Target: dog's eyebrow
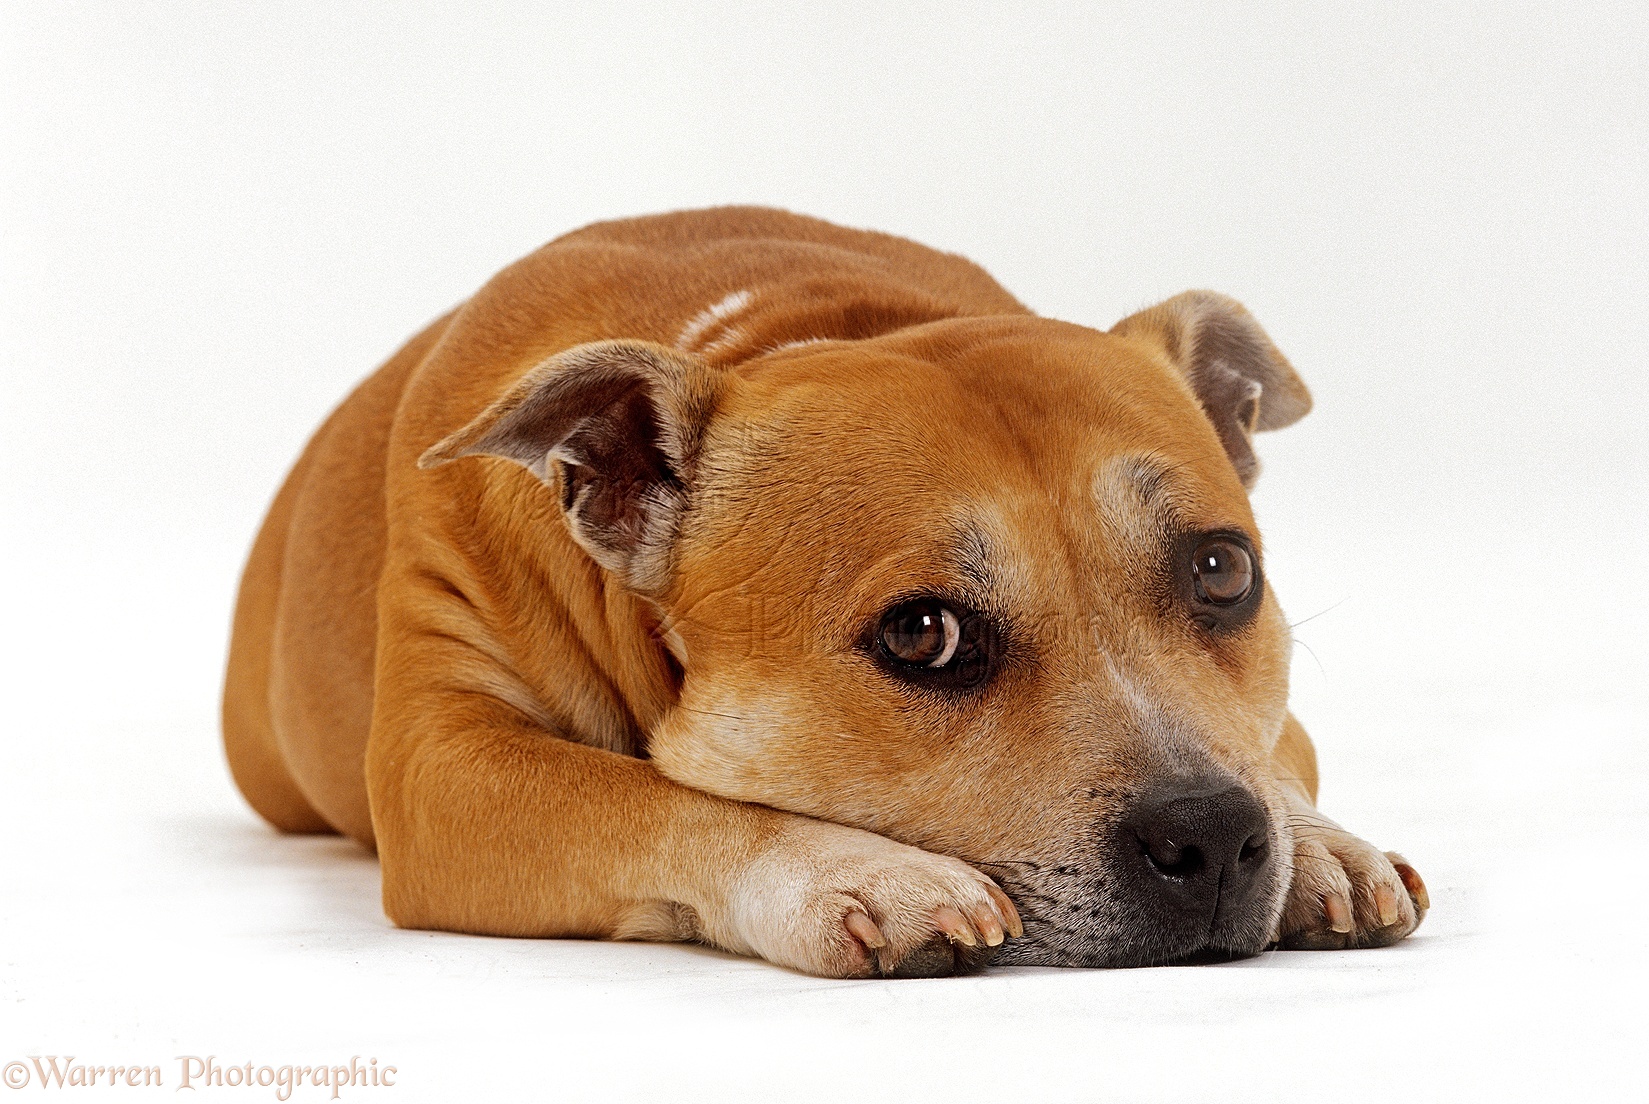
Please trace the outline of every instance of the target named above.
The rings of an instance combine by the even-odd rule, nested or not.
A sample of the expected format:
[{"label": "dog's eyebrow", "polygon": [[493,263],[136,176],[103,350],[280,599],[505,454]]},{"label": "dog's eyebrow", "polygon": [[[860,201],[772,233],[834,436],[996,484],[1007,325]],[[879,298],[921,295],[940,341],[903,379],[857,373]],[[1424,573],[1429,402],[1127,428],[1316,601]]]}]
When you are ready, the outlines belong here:
[{"label": "dog's eyebrow", "polygon": [[970,524],[962,530],[958,541],[956,561],[959,571],[983,591],[991,590],[994,582],[994,576],[990,569],[988,543],[982,531],[975,525]]},{"label": "dog's eyebrow", "polygon": [[1093,488],[1101,515],[1113,532],[1131,534],[1139,541],[1157,541],[1172,527],[1185,506],[1182,488],[1175,476],[1176,466],[1153,453],[1113,456],[1103,464],[1096,476]]},{"label": "dog's eyebrow", "polygon": [[1147,457],[1131,457],[1122,462],[1124,476],[1139,498],[1143,506],[1154,507],[1169,505],[1172,489],[1169,470],[1157,461]]}]

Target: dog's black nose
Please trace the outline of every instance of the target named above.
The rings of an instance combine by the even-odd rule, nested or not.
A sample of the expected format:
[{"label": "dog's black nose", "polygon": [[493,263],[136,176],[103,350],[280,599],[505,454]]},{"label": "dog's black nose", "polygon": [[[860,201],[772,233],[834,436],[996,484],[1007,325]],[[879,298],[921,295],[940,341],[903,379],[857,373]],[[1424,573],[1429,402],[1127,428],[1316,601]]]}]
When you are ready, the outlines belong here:
[{"label": "dog's black nose", "polygon": [[1266,812],[1256,797],[1241,785],[1231,785],[1208,793],[1184,785],[1143,795],[1124,819],[1123,828],[1136,841],[1145,877],[1133,879],[1168,910],[1183,916],[1206,916],[1212,922],[1216,910],[1226,917],[1246,907],[1270,862],[1270,833]]}]

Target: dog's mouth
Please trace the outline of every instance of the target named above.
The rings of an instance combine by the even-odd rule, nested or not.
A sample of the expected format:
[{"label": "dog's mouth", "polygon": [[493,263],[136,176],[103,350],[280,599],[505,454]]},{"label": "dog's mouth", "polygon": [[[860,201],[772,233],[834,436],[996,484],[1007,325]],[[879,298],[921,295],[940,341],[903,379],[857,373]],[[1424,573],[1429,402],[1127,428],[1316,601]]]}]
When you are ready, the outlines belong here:
[{"label": "dog's mouth", "polygon": [[1005,942],[994,960],[994,965],[1018,965],[1103,968],[1212,965],[1232,962],[1260,954],[1271,945],[1270,933],[1274,922],[1269,917],[1259,923],[1245,923],[1210,933],[1207,938],[1176,932],[1171,926],[1148,922],[1132,924],[1119,931],[1119,926],[1063,927],[1025,916],[1023,908],[1025,936]]},{"label": "dog's mouth", "polygon": [[1275,921],[1274,908],[1218,919],[1196,931],[1183,917],[1154,915],[1080,901],[1065,906],[1033,903],[1010,890],[1026,929],[1022,937],[1005,942],[993,963],[997,965],[1024,965],[1103,968],[1210,965],[1230,962],[1258,955],[1271,945]]},{"label": "dog's mouth", "polygon": [[1250,794],[1227,789],[1208,796],[1195,794],[1139,803],[1100,833],[1101,847],[1081,861],[980,864],[1012,898],[1024,923],[1025,935],[1003,945],[997,964],[1121,967],[1209,964],[1252,956],[1270,946],[1291,871],[1291,842]]}]

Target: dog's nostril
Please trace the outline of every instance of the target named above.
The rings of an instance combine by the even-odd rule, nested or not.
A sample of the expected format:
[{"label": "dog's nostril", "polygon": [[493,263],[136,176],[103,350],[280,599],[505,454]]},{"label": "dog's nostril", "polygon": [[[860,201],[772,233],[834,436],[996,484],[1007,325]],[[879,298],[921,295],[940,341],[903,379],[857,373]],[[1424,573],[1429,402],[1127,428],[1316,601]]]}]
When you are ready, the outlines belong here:
[{"label": "dog's nostril", "polygon": [[1155,875],[1153,892],[1165,891],[1169,900],[1200,909],[1218,895],[1228,892],[1234,901],[1247,891],[1270,865],[1269,826],[1264,807],[1244,786],[1232,785],[1204,790],[1182,785],[1141,796],[1122,823],[1138,845],[1145,862],[1140,865]]},{"label": "dog's nostril", "polygon": [[1136,839],[1142,852],[1152,864],[1161,867],[1178,862],[1181,854],[1180,849],[1171,842],[1163,838],[1152,839],[1144,835],[1136,834]]},{"label": "dog's nostril", "polygon": [[1155,844],[1141,837],[1141,847],[1152,866],[1165,876],[1183,878],[1195,876],[1205,865],[1205,859],[1201,850],[1194,845],[1178,846],[1167,840],[1159,840]]}]

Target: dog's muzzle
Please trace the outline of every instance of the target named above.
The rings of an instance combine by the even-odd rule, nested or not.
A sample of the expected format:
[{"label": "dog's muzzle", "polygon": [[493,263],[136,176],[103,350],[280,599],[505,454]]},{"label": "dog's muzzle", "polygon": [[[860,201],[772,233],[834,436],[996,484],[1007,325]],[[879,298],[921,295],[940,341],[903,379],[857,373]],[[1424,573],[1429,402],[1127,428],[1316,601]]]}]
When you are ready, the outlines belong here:
[{"label": "dog's muzzle", "polygon": [[1124,866],[1117,872],[1146,914],[1156,916],[1165,927],[1190,934],[1205,933],[1213,941],[1232,921],[1244,919],[1269,888],[1273,849],[1269,821],[1263,806],[1247,788],[1233,783],[1210,792],[1187,792],[1183,786],[1143,794],[1118,823],[1117,850]]},{"label": "dog's muzzle", "polygon": [[1021,904],[1028,938],[1009,942],[998,963],[1094,966],[1137,966],[1166,964],[1206,955],[1217,957],[1258,953],[1269,944],[1289,864],[1277,854],[1287,850],[1259,797],[1229,776],[1209,774],[1149,783],[1100,827],[1078,863],[1028,864],[991,871]]}]

